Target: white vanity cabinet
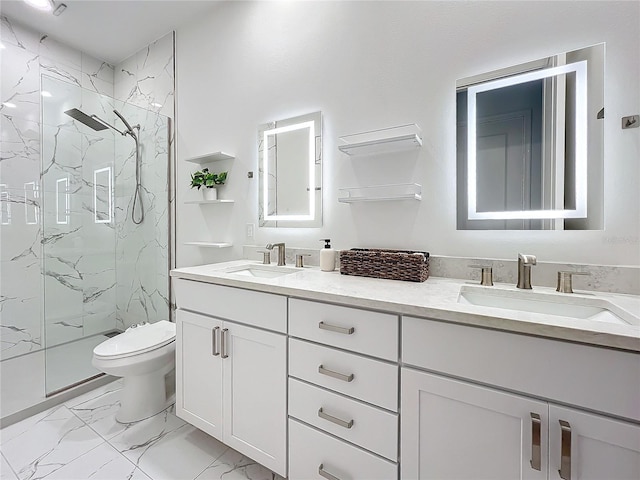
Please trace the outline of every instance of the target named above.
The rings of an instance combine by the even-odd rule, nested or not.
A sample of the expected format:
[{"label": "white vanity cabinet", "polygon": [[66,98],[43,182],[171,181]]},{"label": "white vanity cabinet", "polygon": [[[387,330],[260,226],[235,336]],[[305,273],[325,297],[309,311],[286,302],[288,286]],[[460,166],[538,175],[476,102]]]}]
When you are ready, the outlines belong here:
[{"label": "white vanity cabinet", "polygon": [[[506,333],[403,316],[401,394],[401,477],[409,479],[612,479],[627,480],[640,478],[640,426],[576,408],[558,406],[554,402],[562,402],[637,421],[640,414],[640,355]],[[486,384],[522,393],[508,393]],[[532,399],[528,395],[547,399]]]},{"label": "white vanity cabinet", "polygon": [[[177,328],[176,339],[176,414],[185,420],[282,476],[286,476],[286,397],[287,383],[286,318],[286,297],[242,290],[179,279],[175,283],[178,308],[176,315]],[[274,331],[266,330],[270,325]]]},{"label": "white vanity cabinet", "polygon": [[[572,480],[640,480],[640,353],[579,343],[589,341],[596,332],[586,329],[579,334],[548,319],[549,325],[504,318],[453,312],[451,322],[416,317],[431,315],[420,299],[401,307],[390,299],[377,304],[381,311],[365,310],[370,301],[354,297],[361,279],[344,279],[346,306],[321,302],[341,300],[339,295],[322,296],[314,280],[290,275],[270,284],[270,293],[258,291],[254,281],[244,289],[179,278],[174,279],[177,307],[176,411],[177,415],[289,480],[325,479],[330,480],[484,480],[493,479]],[[212,266],[187,268],[182,274],[206,277]],[[491,328],[476,326],[485,319]],[[553,334],[556,340],[536,335]]]},{"label": "white vanity cabinet", "polygon": [[296,480],[315,478],[338,479],[368,479],[392,480],[398,476],[398,316],[394,315],[297,299],[289,299],[289,466],[289,479]]}]

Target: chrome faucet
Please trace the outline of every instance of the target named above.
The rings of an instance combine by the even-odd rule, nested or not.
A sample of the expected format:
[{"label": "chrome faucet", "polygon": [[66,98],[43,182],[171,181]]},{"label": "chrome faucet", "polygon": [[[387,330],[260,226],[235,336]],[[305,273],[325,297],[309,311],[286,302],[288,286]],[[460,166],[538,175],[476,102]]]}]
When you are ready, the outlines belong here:
[{"label": "chrome faucet", "polygon": [[274,244],[268,243],[265,248],[271,251],[274,247],[278,247],[278,260],[277,265],[280,266],[284,266],[285,264],[285,243],[276,243]]},{"label": "chrome faucet", "polygon": [[520,254],[519,252],[518,257],[518,278],[516,287],[522,289],[531,289],[531,267],[537,264],[537,258],[533,255]]}]

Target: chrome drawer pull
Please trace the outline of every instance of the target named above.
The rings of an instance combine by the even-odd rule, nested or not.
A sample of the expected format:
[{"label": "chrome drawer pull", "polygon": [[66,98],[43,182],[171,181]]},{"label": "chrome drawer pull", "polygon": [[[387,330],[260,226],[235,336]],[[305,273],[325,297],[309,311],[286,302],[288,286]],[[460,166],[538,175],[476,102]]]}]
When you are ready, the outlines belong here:
[{"label": "chrome drawer pull", "polygon": [[335,424],[348,429],[352,428],[353,424],[354,424],[354,420],[352,419],[348,422],[328,414],[324,412],[321,407],[318,411],[318,416],[323,419],[327,420]]},{"label": "chrome drawer pull", "polygon": [[318,474],[322,477],[328,480],[340,480],[339,478],[329,473],[325,470],[324,469],[323,464],[320,464],[318,468]]},{"label": "chrome drawer pull", "polygon": [[541,422],[540,415],[530,412],[531,419],[532,425],[532,445],[530,464],[533,470],[541,471]]},{"label": "chrome drawer pull", "polygon": [[216,326],[212,331],[212,356],[216,356],[220,355],[220,352],[217,347],[217,334],[220,329],[220,327]]},{"label": "chrome drawer pull", "polygon": [[221,358],[228,358],[227,345],[227,335],[228,329],[226,328],[222,330],[221,341],[221,347],[222,353]]},{"label": "chrome drawer pull", "polygon": [[351,374],[347,375],[324,368],[323,365],[319,365],[318,369],[318,373],[334,378],[347,382],[351,382],[354,378],[354,374]]},{"label": "chrome drawer pull", "polygon": [[559,420],[561,431],[561,467],[558,472],[560,476],[563,480],[571,480],[571,427],[569,423],[563,420]]},{"label": "chrome drawer pull", "polygon": [[318,325],[319,328],[325,330],[333,332],[338,333],[349,335],[353,334],[355,331],[354,327],[347,328],[333,325],[325,323],[321,320]]}]

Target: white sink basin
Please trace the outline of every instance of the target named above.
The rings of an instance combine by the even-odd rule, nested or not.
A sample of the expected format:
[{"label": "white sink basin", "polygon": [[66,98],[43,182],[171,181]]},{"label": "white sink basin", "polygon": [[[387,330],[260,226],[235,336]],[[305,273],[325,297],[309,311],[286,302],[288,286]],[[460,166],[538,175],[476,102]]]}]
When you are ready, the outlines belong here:
[{"label": "white sink basin", "polygon": [[587,298],[570,294],[561,294],[533,292],[529,290],[521,291],[506,290],[494,287],[461,286],[458,303],[497,308],[515,311],[553,315],[585,320],[599,321],[627,325],[640,325],[640,319],[604,299],[598,298]]},{"label": "white sink basin", "polygon": [[290,268],[267,265],[263,265],[249,265],[238,267],[236,267],[226,270],[227,273],[240,276],[258,278],[275,278],[294,273],[300,270]]}]

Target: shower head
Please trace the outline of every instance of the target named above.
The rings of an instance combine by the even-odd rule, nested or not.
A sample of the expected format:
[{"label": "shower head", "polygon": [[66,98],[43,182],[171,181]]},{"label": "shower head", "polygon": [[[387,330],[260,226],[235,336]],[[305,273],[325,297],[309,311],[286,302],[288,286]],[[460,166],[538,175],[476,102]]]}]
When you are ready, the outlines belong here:
[{"label": "shower head", "polygon": [[91,128],[96,131],[100,131],[108,128],[108,126],[101,122],[97,120],[92,116],[90,116],[79,110],[76,108],[74,108],[63,112],[67,115]]},{"label": "shower head", "polygon": [[127,121],[118,111],[114,109],[113,112],[118,116],[128,129],[129,133],[133,134],[133,130],[131,126]]}]

